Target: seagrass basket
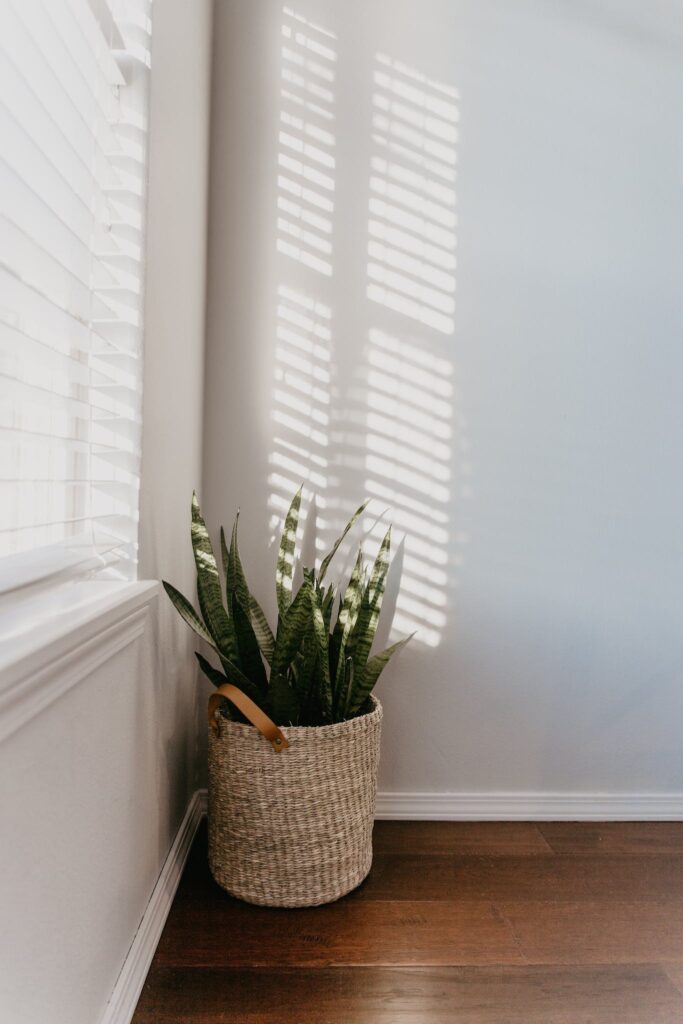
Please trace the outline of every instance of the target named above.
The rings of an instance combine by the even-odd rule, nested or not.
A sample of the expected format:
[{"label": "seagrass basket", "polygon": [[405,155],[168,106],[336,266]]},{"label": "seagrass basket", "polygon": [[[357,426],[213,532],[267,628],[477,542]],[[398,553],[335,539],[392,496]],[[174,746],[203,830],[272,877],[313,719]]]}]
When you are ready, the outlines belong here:
[{"label": "seagrass basket", "polygon": [[[232,895],[254,904],[283,907],[312,906],[332,902],[357,887],[370,871],[382,710],[378,699],[370,697],[367,713],[344,722],[320,727],[289,727],[279,731],[261,711],[257,728],[229,720],[209,705],[209,866],[215,881]],[[242,700],[241,708],[251,718]]]}]

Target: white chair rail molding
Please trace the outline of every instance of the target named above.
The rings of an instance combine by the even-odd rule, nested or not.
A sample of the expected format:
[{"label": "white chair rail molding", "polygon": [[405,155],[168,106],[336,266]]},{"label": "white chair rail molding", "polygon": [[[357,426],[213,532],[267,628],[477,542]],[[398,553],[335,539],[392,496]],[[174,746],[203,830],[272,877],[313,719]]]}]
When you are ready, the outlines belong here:
[{"label": "white chair rail molding", "polygon": [[683,345],[683,7],[666,0],[0,0],[0,1024],[398,1024],[672,1024],[683,1021]]}]

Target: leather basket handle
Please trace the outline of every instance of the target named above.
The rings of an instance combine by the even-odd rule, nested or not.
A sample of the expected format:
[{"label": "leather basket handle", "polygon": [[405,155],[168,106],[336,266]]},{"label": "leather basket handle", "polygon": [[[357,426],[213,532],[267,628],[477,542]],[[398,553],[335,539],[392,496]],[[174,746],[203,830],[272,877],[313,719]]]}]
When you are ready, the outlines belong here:
[{"label": "leather basket handle", "polygon": [[283,733],[263,711],[242,691],[232,684],[226,683],[217,688],[215,692],[209,697],[208,708],[208,721],[210,726],[217,735],[219,730],[215,715],[221,702],[222,697],[229,699],[244,715],[251,723],[271,744],[274,750],[279,753],[290,745]]}]

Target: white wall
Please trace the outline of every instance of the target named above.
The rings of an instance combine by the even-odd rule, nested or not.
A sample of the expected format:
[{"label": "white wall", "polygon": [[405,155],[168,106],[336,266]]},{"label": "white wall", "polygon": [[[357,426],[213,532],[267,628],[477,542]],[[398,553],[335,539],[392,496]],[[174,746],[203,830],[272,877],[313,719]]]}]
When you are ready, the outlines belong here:
[{"label": "white wall", "polygon": [[[3,825],[0,884],[3,927],[0,942],[0,1017],[15,1024],[95,1024],[101,1017],[176,830],[173,819],[172,763],[177,754],[172,715],[163,703],[164,686],[153,674],[153,639],[158,628],[153,586],[89,583],[86,605],[72,610],[70,623],[62,625],[62,634],[46,649],[43,629],[40,648],[23,664],[2,669],[14,673],[13,692],[0,710],[0,815]],[[71,628],[78,617],[79,630]]]},{"label": "white wall", "polygon": [[[94,612],[97,600],[88,593],[86,607],[59,625],[64,635],[52,661],[23,675],[16,700],[36,703],[35,713],[6,738],[3,733],[9,715],[16,726],[14,694],[0,704],[0,817],[3,827],[0,879],[2,934],[0,954],[0,1017],[15,1024],[95,1024],[101,1016],[197,781],[196,743],[199,711],[192,642],[162,593],[151,605],[142,635],[124,621],[128,614],[119,597],[109,599],[109,612],[91,634],[75,621]],[[143,450],[139,576],[170,578],[188,594],[195,585],[189,536],[189,504],[192,488],[200,483],[211,30],[211,0],[155,0],[153,33]],[[151,591],[138,583],[123,589],[135,606],[148,603]],[[41,707],[43,692],[59,698]],[[105,584],[88,583],[96,595]]]},{"label": "white wall", "polygon": [[[195,593],[195,576],[189,529],[192,490],[201,487],[206,263],[212,10],[212,0],[159,0],[154,5],[148,211],[142,478],[140,501],[140,578],[170,579],[188,597]],[[193,638],[165,597],[160,604],[155,676],[165,681],[167,706],[173,709],[174,753],[170,766],[171,817],[177,826],[197,781],[195,751],[199,712]]]},{"label": "white wall", "polygon": [[[220,0],[215,18],[204,478],[204,508],[214,527],[242,507],[242,548],[254,591],[272,602],[274,551],[265,547],[271,515],[301,478],[316,482],[329,524],[370,491],[406,534],[405,569],[396,627],[421,632],[379,687],[387,710],[380,783],[383,791],[663,793],[683,791],[683,613],[683,505],[682,300],[681,15],[675,4],[486,0],[299,0],[294,9],[337,39],[286,15],[277,0]],[[392,217],[403,217],[402,237],[386,240]],[[302,97],[318,105],[298,125]],[[283,41],[300,63],[280,59]],[[387,132],[405,151],[387,148]],[[376,248],[368,257],[369,220]]]}]

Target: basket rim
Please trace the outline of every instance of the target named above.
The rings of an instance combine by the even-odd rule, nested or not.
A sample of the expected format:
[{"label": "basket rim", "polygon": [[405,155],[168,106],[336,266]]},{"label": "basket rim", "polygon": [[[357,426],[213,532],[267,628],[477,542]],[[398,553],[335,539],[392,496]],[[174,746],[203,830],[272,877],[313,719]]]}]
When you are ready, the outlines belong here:
[{"label": "basket rim", "polygon": [[[322,739],[335,737],[341,734],[348,734],[365,730],[369,726],[380,722],[383,714],[382,706],[379,700],[374,694],[370,694],[368,698],[372,704],[372,709],[365,714],[339,722],[318,726],[280,726],[281,730],[287,739],[302,739],[314,735]],[[236,722],[221,716],[217,716],[220,722],[220,728],[221,736],[228,734],[247,737],[252,736],[257,737],[261,735],[256,728],[249,724]],[[209,726],[209,733],[216,738],[213,731]]]}]

